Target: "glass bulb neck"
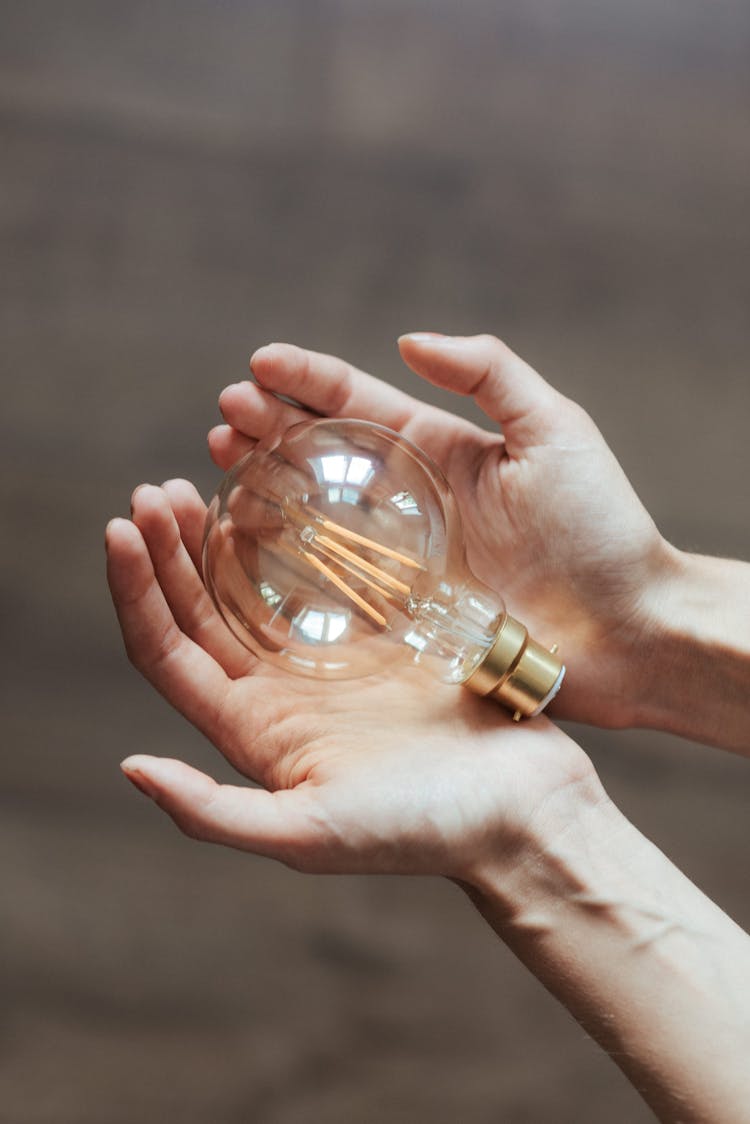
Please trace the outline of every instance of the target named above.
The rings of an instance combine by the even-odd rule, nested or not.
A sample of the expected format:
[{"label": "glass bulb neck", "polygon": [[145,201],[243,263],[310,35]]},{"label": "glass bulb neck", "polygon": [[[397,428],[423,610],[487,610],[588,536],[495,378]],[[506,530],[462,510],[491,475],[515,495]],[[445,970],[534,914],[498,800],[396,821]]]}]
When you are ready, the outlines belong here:
[{"label": "glass bulb neck", "polygon": [[513,712],[514,720],[539,715],[560,690],[566,668],[556,656],[557,645],[550,650],[543,647],[530,637],[525,626],[507,613],[491,646],[482,660],[465,682],[465,686],[479,695],[491,697]]}]

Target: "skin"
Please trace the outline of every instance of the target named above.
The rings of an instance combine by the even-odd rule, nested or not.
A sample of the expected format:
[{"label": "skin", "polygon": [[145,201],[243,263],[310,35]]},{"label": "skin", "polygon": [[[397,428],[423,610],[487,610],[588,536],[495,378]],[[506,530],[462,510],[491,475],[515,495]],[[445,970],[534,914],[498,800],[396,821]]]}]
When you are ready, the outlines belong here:
[{"label": "skin", "polygon": [[[458,688],[437,685],[416,668],[358,681],[352,690],[291,677],[257,662],[223,625],[200,580],[200,548],[206,508],[191,483],[175,481],[135,489],[131,520],[115,519],[107,527],[108,577],[128,656],[141,673],[257,787],[221,785],[182,762],[136,755],[123,762],[123,772],[190,836],[269,856],[303,871],[439,874],[458,882],[502,939],[612,1056],[664,1122],[733,1124],[750,1118],[750,1024],[745,997],[750,989],[750,940],[612,806],[583,750],[544,717],[517,725],[497,706]],[[311,415],[356,416],[391,426],[421,446],[444,468],[465,514],[468,558],[477,576],[492,586],[501,574],[504,595],[542,642],[560,638],[569,670],[557,713],[610,726],[645,721],[743,751],[750,743],[746,705],[750,676],[745,613],[750,617],[750,582],[746,565],[683,557],[663,540],[589,418],[494,338],[410,337],[400,340],[402,355],[413,369],[436,384],[473,396],[503,433],[486,431],[417,401],[335,359],[279,344],[262,349],[251,360],[255,381],[228,387],[219,400],[226,422],[208,435],[213,458],[225,469],[259,440]],[[689,705],[696,681],[710,690],[715,710],[702,717]]]},{"label": "skin", "polygon": [[462,878],[488,847],[516,847],[522,827],[542,811],[547,800],[570,785],[600,791],[592,766],[583,751],[545,718],[533,724],[515,725],[504,711],[459,688],[442,687],[413,667],[395,677],[373,676],[342,692],[341,686],[293,678],[258,662],[229,633],[207,596],[197,569],[205,508],[193,486],[178,480],[160,488],[141,486],[133,495],[132,522],[114,519],[107,531],[108,577],[127,652],[138,670],[221,751],[237,770],[263,788],[220,786],[181,762],[131,757],[127,773],[167,811],[187,834],[267,854],[304,870],[430,873]]}]

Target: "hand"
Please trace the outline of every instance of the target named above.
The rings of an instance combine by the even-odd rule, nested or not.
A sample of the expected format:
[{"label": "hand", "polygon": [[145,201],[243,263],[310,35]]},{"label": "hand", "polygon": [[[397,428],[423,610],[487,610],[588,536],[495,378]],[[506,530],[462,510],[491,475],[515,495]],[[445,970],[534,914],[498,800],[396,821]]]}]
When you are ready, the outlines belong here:
[{"label": "hand", "polygon": [[[276,343],[253,355],[251,366],[257,385],[246,382],[226,388],[219,401],[227,424],[210,431],[209,442],[214,461],[225,470],[264,435],[315,415],[359,417],[390,426],[420,446],[441,466],[456,494],[464,523],[469,565],[479,578],[502,593],[511,612],[521,618],[540,643],[558,642],[568,671],[564,688],[553,706],[553,714],[605,726],[633,725],[642,690],[638,678],[662,585],[676,568],[675,551],[663,540],[592,420],[580,407],[560,394],[500,341],[488,336],[460,338],[418,334],[400,338],[401,355],[414,371],[436,385],[473,397],[502,433],[488,431],[417,400],[335,358]],[[299,406],[280,401],[277,395],[293,397]]]},{"label": "hand", "polygon": [[517,725],[499,708],[458,687],[441,687],[414,667],[397,677],[379,676],[349,684],[327,684],[289,677],[256,661],[233,637],[212,605],[198,573],[205,507],[193,487],[183,480],[157,487],[141,486],[132,496],[133,521],[114,519],[107,529],[108,579],[130,660],[167,700],[206,735],[240,773],[263,788],[220,785],[182,762],[135,755],[122,765],[130,779],[157,802],[187,834],[277,858],[298,869],[326,872],[359,871],[444,874],[470,883],[474,872],[503,854],[511,857],[525,847],[538,825],[570,822],[561,810],[580,795],[593,804],[604,797],[587,756],[546,718]]}]

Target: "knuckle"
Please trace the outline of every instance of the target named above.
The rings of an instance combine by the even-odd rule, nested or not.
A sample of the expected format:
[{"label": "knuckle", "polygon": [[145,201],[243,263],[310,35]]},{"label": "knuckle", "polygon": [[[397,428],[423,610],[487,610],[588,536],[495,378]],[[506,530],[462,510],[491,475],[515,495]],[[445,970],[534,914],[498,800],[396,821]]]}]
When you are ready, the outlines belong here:
[{"label": "knuckle", "polygon": [[155,647],[153,659],[154,664],[158,666],[170,660],[178,651],[181,645],[183,637],[174,624],[170,623]]},{"label": "knuckle", "polygon": [[345,412],[352,397],[352,381],[350,372],[346,370],[342,370],[331,388],[330,405],[331,413],[340,414]]},{"label": "knuckle", "polygon": [[565,414],[566,420],[577,429],[583,432],[592,433],[596,431],[596,426],[588,412],[579,403],[574,400],[561,395],[560,398],[560,407],[564,410]]},{"label": "knuckle", "polygon": [[491,355],[493,361],[504,358],[508,354],[509,350],[506,344],[496,335],[489,333],[483,333],[479,338],[482,345]]},{"label": "knuckle", "polygon": [[183,835],[195,841],[204,842],[209,840],[209,835],[205,825],[193,816],[187,814],[177,813],[172,813],[172,817],[177,827]]}]

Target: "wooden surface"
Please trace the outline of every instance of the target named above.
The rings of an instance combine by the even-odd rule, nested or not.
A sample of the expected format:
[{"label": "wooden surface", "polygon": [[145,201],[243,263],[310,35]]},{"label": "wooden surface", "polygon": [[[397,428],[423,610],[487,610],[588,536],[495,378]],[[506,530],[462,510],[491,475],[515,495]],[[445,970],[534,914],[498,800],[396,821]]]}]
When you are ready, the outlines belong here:
[{"label": "wooden surface", "polygon": [[[415,1124],[537,1124],[638,1124],[651,1118],[615,1067],[483,927],[454,888],[429,880],[306,878],[259,860],[189,843],[119,778],[117,762],[133,750],[183,757],[225,776],[208,747],[140,681],[124,660],[104,584],[101,540],[107,517],[125,512],[135,483],[186,474],[208,494],[217,480],[203,445],[221,386],[242,376],[252,348],[278,337],[343,354],[388,379],[414,389],[393,348],[405,329],[494,330],[593,413],[663,530],[682,546],[750,557],[748,486],[750,196],[750,13],[742,0],[504,5],[436,0],[103,3],[30,1],[5,7],[0,45],[3,403],[0,419],[4,732],[0,805],[2,988],[0,1054],[0,1119],[11,1124],[245,1124]],[[710,894],[747,926],[748,763],[655,734],[578,731],[618,803]]]}]

